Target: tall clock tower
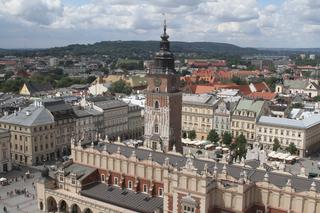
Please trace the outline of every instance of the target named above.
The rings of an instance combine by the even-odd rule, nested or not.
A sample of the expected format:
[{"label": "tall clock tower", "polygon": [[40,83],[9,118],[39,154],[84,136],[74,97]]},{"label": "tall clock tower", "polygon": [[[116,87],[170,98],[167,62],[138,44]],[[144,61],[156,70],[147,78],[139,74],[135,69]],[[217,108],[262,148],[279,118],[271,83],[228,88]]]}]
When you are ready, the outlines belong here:
[{"label": "tall clock tower", "polygon": [[148,86],[146,96],[145,119],[145,139],[144,146],[157,150],[167,152],[174,149],[178,152],[182,152],[181,137],[181,121],[182,99],[182,95],[179,90],[180,86],[180,78],[175,71],[174,56],[170,50],[170,44],[168,40],[169,37],[166,32],[166,21],[164,21],[164,31],[161,37],[160,46],[160,50],[155,54],[153,66],[151,67],[147,76]]}]

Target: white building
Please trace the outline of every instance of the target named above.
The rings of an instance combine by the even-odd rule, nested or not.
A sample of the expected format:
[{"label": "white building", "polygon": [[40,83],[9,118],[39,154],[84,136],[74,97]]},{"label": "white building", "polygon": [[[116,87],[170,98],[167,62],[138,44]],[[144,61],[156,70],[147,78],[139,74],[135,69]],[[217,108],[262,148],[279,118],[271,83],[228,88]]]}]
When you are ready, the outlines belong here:
[{"label": "white building", "polygon": [[274,143],[275,137],[279,140],[281,147],[284,148],[289,147],[290,143],[294,143],[298,150],[298,154],[302,157],[312,152],[312,150],[317,150],[320,146],[320,115],[316,115],[309,117],[302,120],[298,120],[285,118],[280,118],[264,116],[261,116],[257,124],[256,130],[257,140],[259,142],[266,148],[271,149]]}]

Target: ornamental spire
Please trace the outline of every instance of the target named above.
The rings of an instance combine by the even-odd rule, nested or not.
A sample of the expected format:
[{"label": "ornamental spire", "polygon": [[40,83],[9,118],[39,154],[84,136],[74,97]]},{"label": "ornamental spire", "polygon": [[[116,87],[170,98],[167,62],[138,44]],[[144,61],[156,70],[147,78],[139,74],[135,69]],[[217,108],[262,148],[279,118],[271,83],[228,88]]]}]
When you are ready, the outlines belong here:
[{"label": "ornamental spire", "polygon": [[162,40],[167,41],[169,37],[166,32],[167,28],[166,16],[164,12],[162,15],[164,16],[164,20],[163,29],[164,31],[162,36],[161,37]]}]

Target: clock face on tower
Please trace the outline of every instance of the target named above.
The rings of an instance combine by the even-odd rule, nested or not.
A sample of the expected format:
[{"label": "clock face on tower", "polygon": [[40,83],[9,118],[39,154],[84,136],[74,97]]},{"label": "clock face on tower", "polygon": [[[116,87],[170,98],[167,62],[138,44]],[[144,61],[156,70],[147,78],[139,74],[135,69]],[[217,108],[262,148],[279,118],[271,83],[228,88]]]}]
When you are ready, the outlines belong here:
[{"label": "clock face on tower", "polygon": [[161,79],[159,78],[155,78],[154,81],[155,86],[159,87],[161,84]]}]

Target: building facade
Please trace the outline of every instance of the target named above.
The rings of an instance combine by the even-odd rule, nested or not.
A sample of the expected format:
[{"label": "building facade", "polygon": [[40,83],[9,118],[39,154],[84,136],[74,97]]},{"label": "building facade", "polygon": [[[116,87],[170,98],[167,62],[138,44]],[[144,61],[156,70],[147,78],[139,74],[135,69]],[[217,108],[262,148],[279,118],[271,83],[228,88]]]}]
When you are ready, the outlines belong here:
[{"label": "building facade", "polygon": [[257,140],[260,143],[267,149],[272,149],[274,142],[276,138],[278,139],[282,148],[283,149],[287,148],[292,142],[298,150],[297,154],[301,157],[305,156],[312,153],[320,148],[320,115],[314,115],[311,117],[309,117],[302,120],[298,120],[285,118],[279,118],[273,117],[261,116],[257,124],[256,130]]},{"label": "building facade", "polygon": [[54,118],[55,123],[54,128],[55,126],[55,136],[56,146],[55,144],[56,152],[56,158],[60,158],[63,156],[69,155],[70,153],[70,141],[72,137],[75,133],[76,127],[76,120],[77,118],[73,110],[72,106],[61,99],[46,99],[42,101],[42,103],[45,108],[50,111],[50,112]]},{"label": "building facade", "polygon": [[160,46],[160,50],[155,54],[154,61],[154,66],[149,71],[147,78],[148,85],[146,93],[145,114],[144,113],[145,121],[145,140],[144,145],[155,150],[162,150],[167,152],[175,147],[175,150],[182,151],[181,138],[181,119],[182,95],[180,91],[180,78],[175,70],[174,57],[170,49],[170,44],[168,40],[169,37],[166,32],[166,23],[164,27],[164,32],[161,37]]},{"label": "building facade", "polygon": [[207,94],[183,94],[182,115],[182,130],[186,136],[189,131],[194,130],[196,131],[197,139],[202,140],[206,140],[207,136],[211,129],[213,129],[214,114],[218,104],[218,100],[215,96]]},{"label": "building facade", "polygon": [[244,135],[248,142],[252,143],[255,142],[256,138],[256,123],[261,115],[268,115],[269,111],[267,106],[267,102],[263,101],[258,101],[245,99],[241,99],[237,105],[232,115],[232,123],[231,128],[233,137],[236,137],[242,134]]},{"label": "building facade", "polygon": [[142,114],[143,108],[140,107],[140,106],[132,104],[128,104],[128,137],[131,139],[139,139],[143,136],[144,132],[144,118]]},{"label": "building facade", "polygon": [[12,161],[19,164],[30,165],[35,165],[35,164],[50,160],[55,160],[56,154],[56,138],[55,123],[53,115],[40,102],[36,102],[28,107],[9,115],[3,116],[0,120],[0,128],[6,129],[10,131],[10,139],[11,155]]},{"label": "building facade", "polygon": [[12,170],[12,166],[10,154],[10,132],[6,129],[0,129],[0,173],[7,172]]},{"label": "building facade", "polygon": [[226,100],[223,99],[218,103],[217,108],[214,112],[214,122],[213,126],[217,133],[221,136],[226,132],[230,132],[231,134],[231,116],[234,109],[237,104],[237,102],[230,102]]}]

